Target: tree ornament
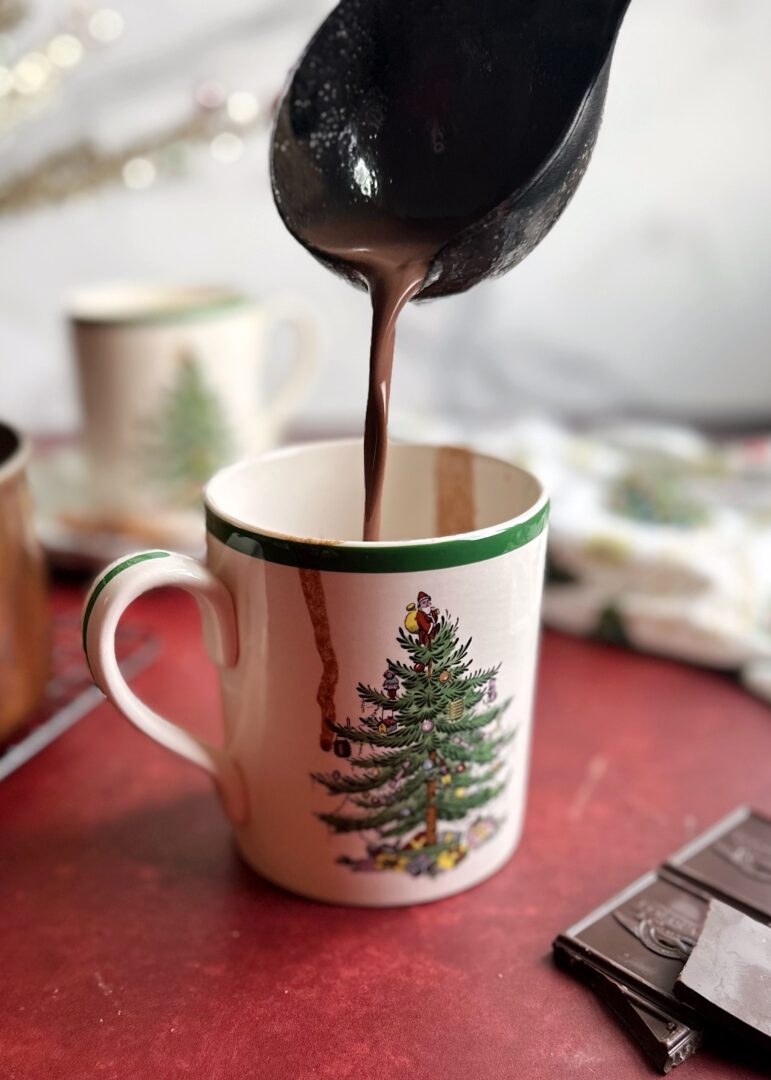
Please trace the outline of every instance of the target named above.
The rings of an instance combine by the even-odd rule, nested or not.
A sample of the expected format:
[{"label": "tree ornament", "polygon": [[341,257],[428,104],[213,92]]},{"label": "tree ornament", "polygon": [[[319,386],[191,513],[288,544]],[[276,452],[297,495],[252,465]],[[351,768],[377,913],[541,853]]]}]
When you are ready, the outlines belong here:
[{"label": "tree ornament", "polygon": [[464,763],[459,763],[456,767],[456,773],[460,774],[464,772],[465,772],[466,767]]},{"label": "tree ornament", "polygon": [[461,718],[463,713],[463,699],[454,699],[449,703],[448,710],[448,718],[451,720],[457,720]]},{"label": "tree ornament", "polygon": [[444,786],[451,784],[451,777],[449,773],[446,773],[441,776],[441,782]]},{"label": "tree ornament", "polygon": [[387,726],[382,720],[378,725],[377,729],[380,734],[386,734],[388,730]]},{"label": "tree ornament", "polygon": [[456,798],[460,798],[464,797],[466,793],[466,789],[462,787],[456,788],[454,793]]},{"label": "tree ornament", "polygon": [[427,772],[433,770],[433,763],[430,759],[426,759],[423,763],[423,769]]},{"label": "tree ornament", "polygon": [[[395,702],[397,697],[398,691],[400,687],[400,682],[398,677],[394,671],[389,669],[384,673],[383,680],[383,692],[390,702]],[[395,705],[390,705],[386,707],[393,709]]]},{"label": "tree ornament", "polygon": [[411,813],[410,809],[408,807],[404,807],[401,811],[401,816],[405,817],[409,817]]},{"label": "tree ornament", "polygon": [[336,738],[333,745],[335,755],[341,758],[349,758],[351,755],[351,744],[347,739],[341,738]]},{"label": "tree ornament", "polygon": [[492,677],[489,681],[486,687],[484,695],[484,703],[491,706],[497,699],[497,685],[496,678]]},{"label": "tree ornament", "polygon": [[427,733],[432,731],[434,726],[432,721],[426,718],[421,725],[422,731]]},{"label": "tree ornament", "polygon": [[439,683],[445,684],[449,681],[450,677],[449,671],[445,670],[439,674],[438,679]]}]

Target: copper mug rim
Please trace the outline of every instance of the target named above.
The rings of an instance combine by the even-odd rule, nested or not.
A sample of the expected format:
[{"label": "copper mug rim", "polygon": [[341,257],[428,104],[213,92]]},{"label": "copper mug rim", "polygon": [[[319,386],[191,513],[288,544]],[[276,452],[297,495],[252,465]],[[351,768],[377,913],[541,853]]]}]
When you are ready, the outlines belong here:
[{"label": "copper mug rim", "polygon": [[30,447],[29,440],[15,428],[4,421],[0,421],[0,485],[17,477],[24,469],[28,462],[30,454]]}]

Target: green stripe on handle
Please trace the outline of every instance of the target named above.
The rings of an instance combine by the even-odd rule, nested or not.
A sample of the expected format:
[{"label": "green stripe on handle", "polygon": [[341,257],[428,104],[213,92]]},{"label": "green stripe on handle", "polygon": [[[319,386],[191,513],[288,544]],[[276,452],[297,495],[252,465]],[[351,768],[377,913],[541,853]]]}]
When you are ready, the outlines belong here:
[{"label": "green stripe on handle", "polygon": [[125,570],[133,566],[149,560],[170,557],[170,552],[157,550],[145,552],[132,556],[112,566],[95,584],[90,595],[84,612],[82,624],[82,639],[83,649],[87,657],[87,633],[89,620],[97,600],[104,589],[115,577]]}]

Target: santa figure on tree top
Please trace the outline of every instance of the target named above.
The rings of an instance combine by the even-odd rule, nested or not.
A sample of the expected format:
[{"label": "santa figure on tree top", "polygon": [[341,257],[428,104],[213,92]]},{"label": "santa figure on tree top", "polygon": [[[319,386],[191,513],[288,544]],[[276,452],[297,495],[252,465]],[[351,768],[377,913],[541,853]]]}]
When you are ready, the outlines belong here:
[{"label": "santa figure on tree top", "polygon": [[431,606],[431,598],[427,593],[420,591],[417,598],[417,605],[416,620],[418,628],[418,637],[421,645],[428,645],[436,635],[439,623],[439,611]]},{"label": "santa figure on tree top", "polygon": [[[414,614],[414,624],[416,629],[412,632],[417,632],[419,643],[424,646],[429,645],[436,635],[439,625],[439,611],[432,607],[432,597],[423,591],[419,591],[417,599],[417,609]],[[421,663],[415,663],[414,671],[422,672],[426,667]]]}]

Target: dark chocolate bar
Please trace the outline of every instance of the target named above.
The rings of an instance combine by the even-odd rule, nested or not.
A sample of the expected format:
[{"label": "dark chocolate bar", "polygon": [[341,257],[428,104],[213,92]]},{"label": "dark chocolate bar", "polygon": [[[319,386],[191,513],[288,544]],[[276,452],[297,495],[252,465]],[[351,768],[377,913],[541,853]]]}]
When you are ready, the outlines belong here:
[{"label": "dark chocolate bar", "polygon": [[673,992],[675,982],[697,940],[707,912],[708,896],[688,882],[670,878],[665,872],[647,874],[559,936],[554,943],[555,948],[566,949],[635,992],[676,1021],[696,1030],[700,1025],[697,1015],[690,1006],[676,998]]},{"label": "dark chocolate bar", "polygon": [[665,865],[668,871],[749,915],[766,922],[771,922],[771,820],[743,806],[732,813],[670,857]]},{"label": "dark chocolate bar", "polygon": [[[653,1063],[665,1072],[694,1052],[700,1042],[705,1018],[753,1041],[765,1040],[771,1053],[771,871],[771,819],[742,806],[677,852],[657,871],[644,876],[563,933],[553,943],[555,960],[591,986],[624,1024]],[[744,977],[763,989],[761,995],[739,992],[739,977],[733,981],[746,940],[748,952],[743,964]],[[701,930],[711,908],[722,912],[709,932],[714,941],[701,948]],[[696,951],[708,961],[691,965],[688,958]]]},{"label": "dark chocolate bar", "polygon": [[698,941],[674,986],[675,994],[705,1017],[741,1038],[764,1048],[771,1062],[771,929],[766,925],[713,898]]},{"label": "dark chocolate bar", "polygon": [[589,985],[627,1030],[643,1053],[658,1070],[665,1074],[692,1055],[701,1044],[702,1032],[688,1027],[643,998],[637,993],[606,974],[570,950],[555,942],[555,959],[558,964]]}]

